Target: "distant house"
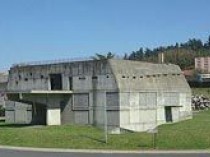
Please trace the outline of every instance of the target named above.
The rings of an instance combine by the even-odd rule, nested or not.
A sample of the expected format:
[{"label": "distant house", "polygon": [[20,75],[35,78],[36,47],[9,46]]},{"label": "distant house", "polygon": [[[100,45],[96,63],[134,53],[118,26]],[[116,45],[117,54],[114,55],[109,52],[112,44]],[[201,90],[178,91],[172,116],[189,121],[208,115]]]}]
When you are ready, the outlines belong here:
[{"label": "distant house", "polygon": [[154,64],[136,61],[118,60],[110,59],[112,60],[97,60],[71,61],[50,63],[48,62],[38,63],[20,64],[12,66],[9,71],[8,94],[8,99],[17,102],[18,110],[13,110],[14,105],[8,104],[6,121],[15,123],[20,116],[24,123],[53,125],[70,124],[92,124],[99,127],[103,127],[106,121],[110,132],[121,132],[122,130],[141,131],[146,131],[154,128],[161,124],[181,121],[192,117],[191,106],[191,90],[180,69],[177,65],[167,64]]}]

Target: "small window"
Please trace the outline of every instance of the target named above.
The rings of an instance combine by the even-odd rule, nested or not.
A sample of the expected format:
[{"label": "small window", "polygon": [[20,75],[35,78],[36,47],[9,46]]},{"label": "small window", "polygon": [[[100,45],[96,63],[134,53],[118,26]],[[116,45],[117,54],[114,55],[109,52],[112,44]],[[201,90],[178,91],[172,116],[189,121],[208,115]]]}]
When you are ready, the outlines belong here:
[{"label": "small window", "polygon": [[97,76],[93,76],[92,79],[98,79],[98,77]]},{"label": "small window", "polygon": [[167,75],[168,74],[164,74],[162,75],[166,77]]},{"label": "small window", "polygon": [[122,78],[126,78],[123,74]]},{"label": "small window", "polygon": [[110,78],[109,74],[108,76],[107,74],[107,78]]},{"label": "small window", "polygon": [[28,78],[23,79],[26,81],[28,81]]},{"label": "small window", "polygon": [[140,78],[143,78],[143,76],[140,76]]},{"label": "small window", "polygon": [[44,77],[42,74],[41,76],[40,76],[42,80]]},{"label": "small window", "polygon": [[79,77],[79,80],[83,80],[87,79],[83,76],[84,77]]},{"label": "small window", "polygon": [[133,79],[136,79],[136,76],[133,76]]},{"label": "small window", "polygon": [[16,81],[16,85],[18,85],[18,81]]},{"label": "small window", "polygon": [[30,77],[31,76],[34,74],[30,73]]},{"label": "small window", "polygon": [[148,78],[150,78],[150,75],[145,76]]},{"label": "small window", "polygon": [[22,77],[20,76],[22,75],[19,75],[19,79],[20,81]]}]

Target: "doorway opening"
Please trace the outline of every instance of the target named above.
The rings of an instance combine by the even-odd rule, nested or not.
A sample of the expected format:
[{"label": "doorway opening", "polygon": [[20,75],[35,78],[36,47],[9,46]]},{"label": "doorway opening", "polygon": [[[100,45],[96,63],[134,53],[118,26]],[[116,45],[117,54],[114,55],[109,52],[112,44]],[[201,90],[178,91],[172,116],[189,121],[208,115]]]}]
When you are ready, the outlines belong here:
[{"label": "doorway opening", "polygon": [[166,107],[165,108],[165,112],[166,122],[172,122],[172,112],[171,108],[173,107],[168,106]]},{"label": "doorway opening", "polygon": [[62,78],[61,74],[50,74],[50,80],[51,86],[51,90],[62,90]]}]

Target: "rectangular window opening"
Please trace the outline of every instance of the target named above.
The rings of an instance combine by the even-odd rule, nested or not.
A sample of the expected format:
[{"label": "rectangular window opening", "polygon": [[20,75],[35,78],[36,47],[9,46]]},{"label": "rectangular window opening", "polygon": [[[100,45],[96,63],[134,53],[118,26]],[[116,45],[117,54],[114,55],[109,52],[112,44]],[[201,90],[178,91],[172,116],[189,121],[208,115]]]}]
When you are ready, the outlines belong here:
[{"label": "rectangular window opening", "polygon": [[69,77],[69,90],[73,90],[73,78],[71,77]]},{"label": "rectangular window opening", "polygon": [[62,90],[62,78],[61,74],[50,74],[50,80],[51,86],[51,90]]}]

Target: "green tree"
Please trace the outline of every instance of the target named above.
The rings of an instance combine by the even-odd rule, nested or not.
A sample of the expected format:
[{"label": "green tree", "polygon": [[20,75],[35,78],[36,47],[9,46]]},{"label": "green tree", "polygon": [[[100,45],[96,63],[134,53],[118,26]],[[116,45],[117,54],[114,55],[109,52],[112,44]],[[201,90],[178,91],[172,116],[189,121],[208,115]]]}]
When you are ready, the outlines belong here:
[{"label": "green tree", "polygon": [[104,60],[111,59],[115,57],[115,54],[111,53],[113,52],[108,52],[108,53],[104,55],[102,54],[96,53],[95,56],[90,57],[94,60]]}]

